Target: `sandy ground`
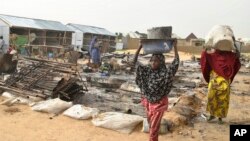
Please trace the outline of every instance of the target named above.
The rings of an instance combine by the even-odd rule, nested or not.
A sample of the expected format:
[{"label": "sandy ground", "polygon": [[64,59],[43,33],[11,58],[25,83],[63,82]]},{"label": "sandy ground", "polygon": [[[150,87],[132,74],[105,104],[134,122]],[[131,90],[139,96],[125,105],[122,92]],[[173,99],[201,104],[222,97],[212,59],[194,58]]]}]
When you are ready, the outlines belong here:
[{"label": "sandy ground", "polygon": [[[119,141],[144,141],[148,140],[148,134],[143,133],[140,131],[142,126],[138,126],[132,134],[124,134],[109,130],[93,126],[90,120],[75,120],[61,115],[53,117],[52,115],[32,111],[29,106],[21,105],[16,105],[9,107],[0,104],[0,140],[3,141]],[[233,123],[250,123],[250,89],[249,84],[244,84],[243,80],[250,80],[250,75],[238,74],[232,86],[233,90],[243,91],[246,94],[236,95],[233,91],[231,95],[229,114],[223,125],[218,125],[216,122],[212,123],[208,123],[201,119],[201,120],[196,122],[193,127],[184,127],[165,135],[160,135],[159,140],[162,141],[223,141],[229,141],[229,125]],[[191,57],[181,53],[181,59],[185,60]],[[2,97],[0,97],[0,101],[4,101]]]}]

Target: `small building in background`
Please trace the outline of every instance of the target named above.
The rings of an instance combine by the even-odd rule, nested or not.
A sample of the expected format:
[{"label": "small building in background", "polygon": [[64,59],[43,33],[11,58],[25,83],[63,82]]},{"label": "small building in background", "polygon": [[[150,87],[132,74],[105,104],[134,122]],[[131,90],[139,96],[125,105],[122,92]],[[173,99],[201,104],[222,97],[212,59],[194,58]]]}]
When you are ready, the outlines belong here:
[{"label": "small building in background", "polygon": [[57,56],[60,52],[64,52],[65,48],[69,48],[71,46],[72,36],[73,31],[71,30],[61,23],[57,21],[46,20],[20,17],[0,14],[0,36],[3,36],[4,40],[5,40],[6,46],[15,46],[19,53],[25,55],[30,55],[51,56],[49,57]]},{"label": "small building in background", "polygon": [[187,40],[185,41],[189,41],[188,42],[194,39],[198,39],[194,33],[190,33],[185,39]]},{"label": "small building in background", "polygon": [[122,40],[123,44],[123,49],[137,49],[139,45],[140,39],[145,39],[147,38],[147,34],[138,32],[138,31],[134,32],[129,32],[126,37],[125,36]]},{"label": "small building in background", "polygon": [[250,38],[238,38],[237,42],[236,40],[236,45],[240,46],[240,50],[241,52],[250,53]]},{"label": "small building in background", "polygon": [[179,38],[177,44],[179,52],[180,51],[186,52],[194,54],[200,54],[202,52],[204,44],[205,44],[205,40],[201,38],[198,38],[194,33],[190,33],[192,34],[189,34],[186,38],[182,39]]},{"label": "small building in background", "polygon": [[204,43],[205,45],[205,40],[201,38],[197,39],[193,39],[189,42],[190,44],[190,46],[201,47],[203,47]]},{"label": "small building in background", "polygon": [[113,33],[109,31],[104,28],[92,26],[83,25],[70,23],[66,25],[68,26],[67,27],[74,31],[75,33],[72,34],[72,44],[74,47],[76,51],[83,51],[81,50],[87,51],[89,47],[91,41],[94,36],[97,36],[98,40],[102,41],[103,45],[101,51],[102,52],[107,52],[113,49],[115,49],[116,44],[115,39],[116,41],[116,35]]},{"label": "small building in background", "polygon": [[185,39],[187,43],[186,45],[189,46],[201,47],[205,44],[205,40],[201,38],[198,38],[194,33],[190,33]]}]

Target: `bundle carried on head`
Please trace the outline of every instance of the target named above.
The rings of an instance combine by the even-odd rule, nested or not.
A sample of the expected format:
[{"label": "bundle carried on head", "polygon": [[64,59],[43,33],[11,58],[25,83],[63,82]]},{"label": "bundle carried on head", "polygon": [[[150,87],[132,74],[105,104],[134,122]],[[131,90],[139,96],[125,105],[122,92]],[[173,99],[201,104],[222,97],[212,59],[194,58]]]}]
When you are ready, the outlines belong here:
[{"label": "bundle carried on head", "polygon": [[162,39],[171,38],[172,32],[172,26],[165,26],[161,27],[154,27],[150,29],[146,30],[148,31],[148,39]]},{"label": "bundle carried on head", "polygon": [[142,44],[143,44],[144,54],[157,54],[166,53],[170,51],[172,47],[173,43],[174,40],[171,37],[172,31],[172,27],[170,26],[167,26],[163,27],[156,27],[149,29],[148,30],[148,39],[145,39],[141,40]]},{"label": "bundle carried on head", "polygon": [[205,40],[205,47],[208,48],[212,48],[217,49],[223,51],[235,51],[236,49],[234,41],[234,35],[233,31],[230,26],[224,25],[217,25],[213,27],[208,34]]}]

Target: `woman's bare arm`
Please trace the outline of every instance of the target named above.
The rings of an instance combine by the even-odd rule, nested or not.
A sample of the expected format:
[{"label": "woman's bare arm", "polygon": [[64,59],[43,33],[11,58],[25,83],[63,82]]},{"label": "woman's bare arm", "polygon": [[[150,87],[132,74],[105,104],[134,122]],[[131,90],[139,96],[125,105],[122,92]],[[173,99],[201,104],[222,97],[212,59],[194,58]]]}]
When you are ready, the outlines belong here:
[{"label": "woman's bare arm", "polygon": [[138,56],[142,47],[141,41],[139,45],[139,46],[135,54],[135,56],[133,62],[134,67],[138,59]]}]

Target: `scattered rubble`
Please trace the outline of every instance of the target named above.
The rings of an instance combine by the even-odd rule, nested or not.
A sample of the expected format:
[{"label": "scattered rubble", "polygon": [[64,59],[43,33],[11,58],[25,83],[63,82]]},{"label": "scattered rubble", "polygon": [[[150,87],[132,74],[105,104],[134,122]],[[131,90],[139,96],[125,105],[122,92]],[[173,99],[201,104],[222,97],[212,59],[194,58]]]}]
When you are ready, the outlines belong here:
[{"label": "scattered rubble", "polygon": [[[240,59],[242,66],[243,66],[247,69],[249,69],[250,67],[250,57],[246,55],[242,54],[241,55]],[[247,72],[249,72],[248,70]]]},{"label": "scattered rubble", "polygon": [[15,72],[17,66],[18,60],[14,59],[16,60],[12,59],[14,55],[12,54],[6,54],[0,53],[0,74],[5,73],[11,73]]},{"label": "scattered rubble", "polygon": [[[85,119],[89,118],[94,114],[87,114],[87,117],[82,117],[83,110],[82,112],[82,107],[90,107],[96,109],[101,113],[109,112],[119,112],[123,114],[134,115],[139,115],[141,118],[146,117],[145,110],[141,103],[141,91],[135,83],[135,73],[129,68],[128,63],[131,62],[131,55],[123,55],[106,54],[107,63],[112,65],[112,70],[111,75],[107,76],[103,76],[101,72],[83,71],[88,68],[83,66],[84,70],[80,71],[78,66],[73,63],[61,63],[38,59],[29,58],[19,61],[18,71],[12,74],[4,81],[0,82],[0,88],[26,98],[31,98],[38,97],[44,99],[55,98],[50,100],[37,103],[32,105],[33,110],[57,114],[62,113],[65,109],[65,115],[78,119]],[[169,110],[164,117],[167,124],[160,129],[165,133],[169,130],[178,127],[192,124],[195,117],[200,114],[199,111],[202,104],[201,100],[205,95],[194,90],[200,89],[203,93],[207,92],[200,87],[207,86],[200,73],[200,66],[197,60],[191,61],[183,61],[182,65],[180,66],[175,78],[172,90],[169,95]],[[71,102],[65,106],[56,107],[50,104],[44,104],[47,102],[60,99],[66,101],[73,101],[73,104],[80,104],[75,110],[73,107]],[[139,60],[143,65],[147,62],[151,56],[147,55],[143,55]],[[98,119],[95,117],[93,121],[103,120],[102,113],[98,117]],[[13,99],[4,103],[9,103],[13,104],[13,100],[18,101]],[[103,127],[110,128],[105,125],[99,124]],[[131,128],[126,134],[132,132]],[[76,58],[71,58],[74,63]],[[116,130],[125,132],[117,128]],[[71,110],[70,114],[66,112]],[[47,108],[52,107],[52,110]]]},{"label": "scattered rubble", "polygon": [[45,99],[50,98],[54,98],[59,97],[67,101],[71,101],[79,95],[85,94],[83,92],[88,90],[82,86],[84,85],[83,81],[79,80],[79,75],[78,77],[76,67],[74,64],[66,63],[61,63],[38,59],[30,58],[26,58],[23,64],[24,66],[20,68],[20,70],[16,72],[11,74],[9,78],[5,81],[1,83],[0,88],[7,91],[11,91],[19,95],[27,98],[32,97],[39,97]]},{"label": "scattered rubble", "polygon": [[244,66],[249,69],[250,67],[250,61],[249,63]]}]

